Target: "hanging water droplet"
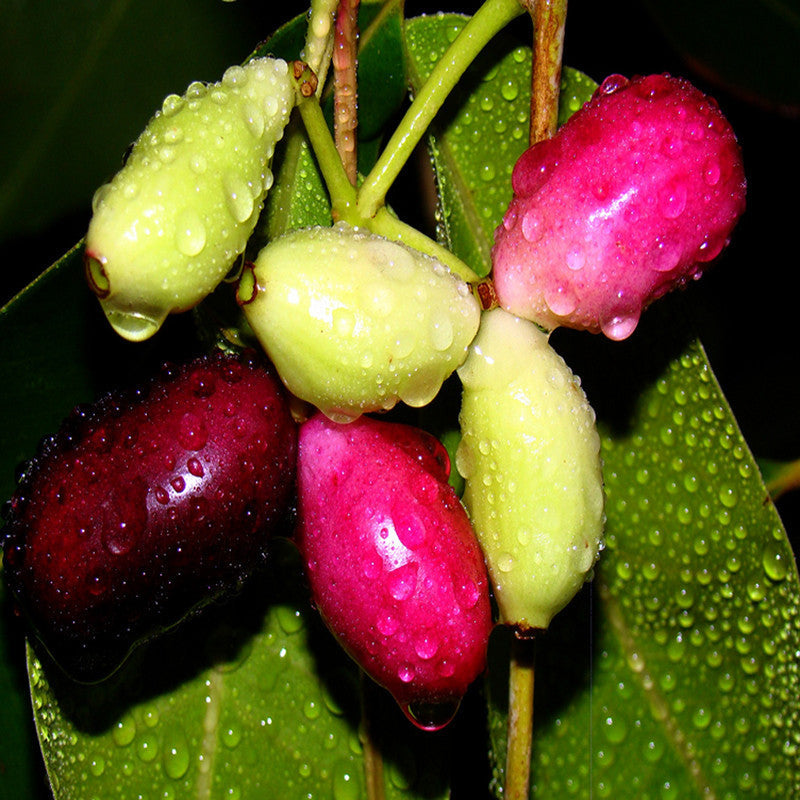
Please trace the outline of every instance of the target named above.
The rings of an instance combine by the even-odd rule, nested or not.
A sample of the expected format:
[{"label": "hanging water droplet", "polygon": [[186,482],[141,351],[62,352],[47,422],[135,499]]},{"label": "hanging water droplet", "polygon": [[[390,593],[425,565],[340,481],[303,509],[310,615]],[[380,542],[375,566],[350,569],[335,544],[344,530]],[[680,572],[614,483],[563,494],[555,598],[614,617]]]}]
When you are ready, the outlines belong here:
[{"label": "hanging water droplet", "polygon": [[460,704],[460,699],[437,703],[413,702],[401,707],[407,717],[416,727],[429,732],[440,730],[446,726],[454,719]]}]

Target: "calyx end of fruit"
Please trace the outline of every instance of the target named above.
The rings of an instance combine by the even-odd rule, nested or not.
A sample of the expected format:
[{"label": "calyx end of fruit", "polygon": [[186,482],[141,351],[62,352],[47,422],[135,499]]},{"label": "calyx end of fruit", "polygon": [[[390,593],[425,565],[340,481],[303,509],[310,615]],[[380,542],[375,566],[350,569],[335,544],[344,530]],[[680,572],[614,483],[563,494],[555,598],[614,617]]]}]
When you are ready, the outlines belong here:
[{"label": "calyx end of fruit", "polygon": [[84,254],[84,270],[86,279],[90,289],[96,296],[102,300],[108,297],[110,293],[110,282],[105,270],[105,258],[96,254],[87,249]]}]

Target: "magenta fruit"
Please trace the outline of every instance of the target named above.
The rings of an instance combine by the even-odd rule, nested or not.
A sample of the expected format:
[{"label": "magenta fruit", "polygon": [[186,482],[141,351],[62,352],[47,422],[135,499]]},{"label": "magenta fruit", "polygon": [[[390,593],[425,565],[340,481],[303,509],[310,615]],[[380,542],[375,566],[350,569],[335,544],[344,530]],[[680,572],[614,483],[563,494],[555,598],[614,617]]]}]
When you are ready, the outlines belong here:
[{"label": "magenta fruit", "polygon": [[178,622],[192,610],[236,588],[265,557],[269,534],[283,518],[293,487],[296,458],[296,431],[281,384],[272,371],[259,361],[218,354],[165,370],[144,389],[130,394],[109,394],[90,407],[76,409],[29,464],[10,505],[10,518],[4,530],[4,573],[17,601],[55,660],[76,680],[99,680],[115,670],[136,643]]},{"label": "magenta fruit", "polygon": [[568,121],[553,138],[534,145],[517,162],[512,177],[514,197],[497,233],[493,253],[494,283],[501,306],[550,330],[560,325],[605,333],[610,339],[624,339],[634,331],[643,308],[673,288],[699,276],[724,247],[745,205],[745,180],[740,151],[733,130],[715,103],[686,81],[661,74],[627,80],[617,75],[607,78],[591,100]]},{"label": "magenta fruit", "polygon": [[297,543],[305,561],[313,600],[334,636],[371,677],[390,692],[412,722],[423,729],[435,730],[450,722],[467,687],[485,668],[487,640],[492,626],[486,569],[480,550],[463,507],[447,481],[450,463],[444,448],[433,436],[409,426],[362,417],[348,424],[335,423],[319,413],[301,427],[299,438]]}]

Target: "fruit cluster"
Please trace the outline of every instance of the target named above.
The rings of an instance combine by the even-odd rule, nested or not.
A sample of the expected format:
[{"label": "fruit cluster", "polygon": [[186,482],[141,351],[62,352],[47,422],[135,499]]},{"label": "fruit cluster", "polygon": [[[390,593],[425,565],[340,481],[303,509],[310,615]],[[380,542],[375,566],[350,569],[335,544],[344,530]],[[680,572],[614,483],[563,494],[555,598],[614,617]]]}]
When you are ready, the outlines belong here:
[{"label": "fruit cluster", "polygon": [[[698,272],[723,246],[744,204],[744,179],[736,140],[717,107],[685,82],[660,75],[629,81],[614,75],[556,136],[526,151],[513,171],[514,198],[496,237],[493,278],[501,307],[483,311],[470,288],[433,257],[352,224],[294,231],[271,241],[242,273],[236,295],[248,323],[267,356],[215,354],[166,371],[133,395],[110,395],[73,414],[30,462],[13,497],[4,534],[4,574],[20,606],[55,659],[79,680],[99,680],[120,664],[134,645],[181,620],[211,599],[232,592],[262,563],[272,534],[296,504],[295,541],[304,560],[313,601],[334,635],[366,672],[390,691],[415,725],[434,730],[449,720],[470,683],[484,670],[491,620],[490,585],[503,623],[521,632],[544,628],[586,580],[602,547],[603,497],[600,446],[593,412],[578,381],[543,332],[563,323],[620,338],[630,335],[645,305]],[[86,244],[86,275],[114,329],[134,341],[154,334],[168,313],[192,308],[213,290],[245,248],[272,180],[269,161],[295,102],[289,67],[282,61],[258,58],[209,87],[192,85],[184,97],[170,97],[139,139],[124,169],[98,194]],[[364,414],[429,403],[456,369],[463,385],[457,468],[466,481],[462,503],[448,481],[450,462],[444,447],[427,432]],[[316,409],[292,416],[298,398]]]}]

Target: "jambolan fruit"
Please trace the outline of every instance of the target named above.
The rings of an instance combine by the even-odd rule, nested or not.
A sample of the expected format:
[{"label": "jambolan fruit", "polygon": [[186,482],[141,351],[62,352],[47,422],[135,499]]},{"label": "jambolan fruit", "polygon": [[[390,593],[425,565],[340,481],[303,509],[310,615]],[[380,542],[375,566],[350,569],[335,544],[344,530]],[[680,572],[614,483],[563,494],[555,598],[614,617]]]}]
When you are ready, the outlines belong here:
[{"label": "jambolan fruit", "polygon": [[661,74],[628,80],[616,74],[605,80],[588,103],[551,138],[534,145],[519,158],[512,175],[514,196],[494,239],[493,280],[501,307],[551,330],[559,325],[602,333],[615,341],[628,337],[637,326],[642,310],[654,300],[700,274],[723,249],[745,205],[745,179],[740,150],[732,129],[715,102],[686,81]]},{"label": "jambolan fruit", "polygon": [[89,682],[105,678],[121,664],[135,644],[177,623],[191,611],[234,590],[264,560],[270,534],[284,517],[293,490],[297,435],[282,385],[268,365],[254,358],[217,354],[179,366],[168,366],[145,387],[129,393],[108,394],[91,406],[77,408],[28,464],[10,504],[10,516],[4,530],[4,576],[18,604],[57,663],[74,679]]},{"label": "jambolan fruit", "polygon": [[362,417],[348,424],[335,423],[319,412],[301,426],[299,438],[297,544],[303,556],[314,603],[337,640],[370,677],[389,691],[414,725],[431,731],[440,728],[452,719],[467,688],[485,668],[487,642],[492,627],[487,574],[481,552],[465,512],[453,489],[448,485],[449,461],[446,451],[434,436],[410,426]]},{"label": "jambolan fruit", "polygon": [[137,341],[153,336],[170,313],[184,311],[196,305],[223,280],[252,233],[273,178],[270,165],[276,143],[282,136],[294,103],[293,85],[286,61],[261,57],[227,70],[219,83],[207,85],[195,81],[183,96],[169,95],[135,143],[123,168],[94,194],[92,219],[86,236],[85,265],[87,279],[112,327],[126,339]]},{"label": "jambolan fruit", "polygon": [[570,601],[589,575],[603,543],[604,499],[599,439],[594,413],[576,377],[548,342],[548,336],[532,323],[498,308],[485,313],[465,364],[458,370],[464,389],[459,420],[462,434],[456,457],[457,468],[465,480],[464,500],[487,562],[501,621],[521,631],[547,628],[553,616]]},{"label": "jambolan fruit", "polygon": [[462,363],[479,324],[480,307],[467,284],[432,257],[368,231],[340,223],[331,228],[319,227],[295,231],[271,241],[243,274],[237,296],[250,325],[290,391],[342,423],[363,413],[390,409],[399,401],[418,408],[430,402],[446,378]]}]

